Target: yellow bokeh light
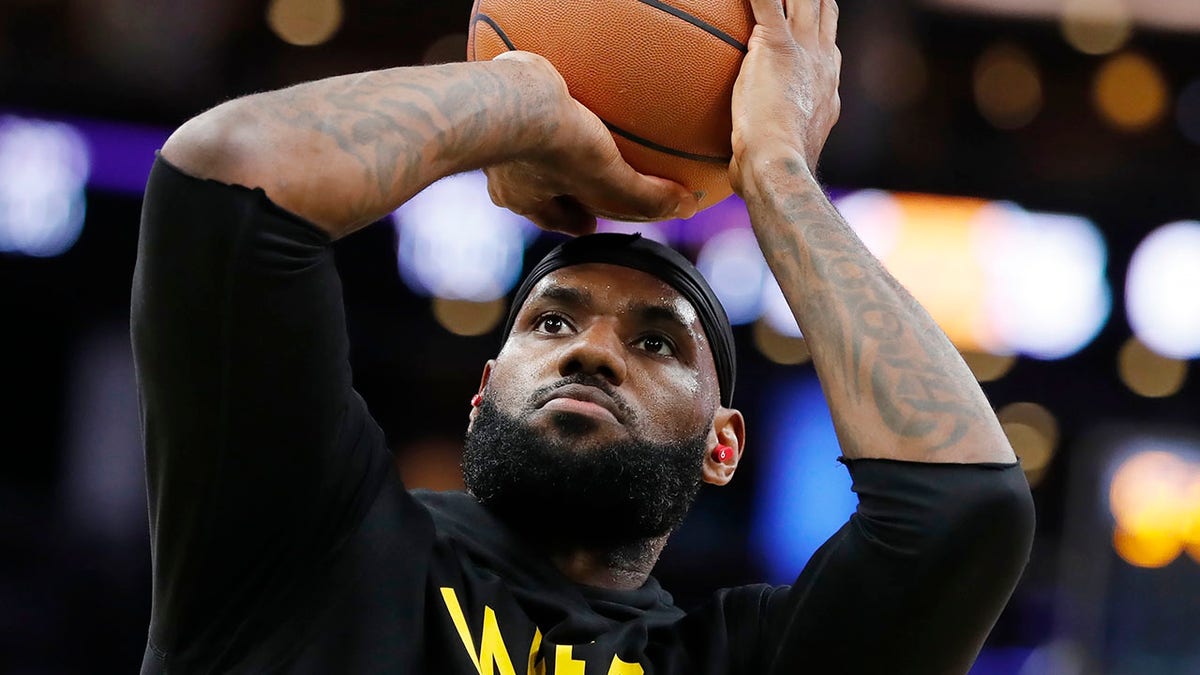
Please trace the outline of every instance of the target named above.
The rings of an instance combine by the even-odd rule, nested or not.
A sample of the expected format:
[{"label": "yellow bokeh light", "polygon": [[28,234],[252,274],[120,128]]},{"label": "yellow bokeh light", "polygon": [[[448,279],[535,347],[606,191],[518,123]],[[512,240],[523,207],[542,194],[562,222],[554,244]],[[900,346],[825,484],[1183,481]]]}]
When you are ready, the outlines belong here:
[{"label": "yellow bokeh light", "polygon": [[1076,49],[1087,54],[1097,55],[1110,53],[1117,50],[1127,42],[1132,32],[1132,22],[1128,9],[1122,0],[1067,0],[1063,3],[1061,28],[1064,39]]},{"label": "yellow bokeh light", "polygon": [[906,224],[883,260],[888,269],[936,319],[951,341],[965,351],[977,351],[982,349],[978,338],[979,326],[986,325],[986,280],[985,270],[976,256],[972,255],[972,230],[969,224],[988,203],[984,200],[916,194],[897,194],[896,200]]},{"label": "yellow bokeh light", "polygon": [[1098,71],[1093,88],[1093,100],[1104,119],[1115,127],[1129,131],[1143,130],[1158,122],[1166,112],[1168,101],[1168,91],[1166,83],[1158,68],[1146,57],[1133,53],[1124,53],[1108,59]]},{"label": "yellow bokeh light", "polygon": [[758,350],[771,361],[784,365],[797,365],[807,362],[811,357],[806,341],[802,338],[798,338],[784,335],[775,330],[764,320],[758,320],[753,327],[753,338]]},{"label": "yellow bokeh light", "polygon": [[1118,355],[1118,374],[1128,388],[1141,396],[1153,398],[1170,396],[1178,392],[1186,381],[1188,366],[1187,362],[1163,356],[1153,351],[1135,337],[1131,337],[1122,346]]},{"label": "yellow bokeh light", "polygon": [[1058,424],[1052,413],[1041,405],[1030,402],[1016,402],[1001,408],[997,413],[997,417],[1014,451],[1020,459],[1022,467],[1030,483],[1035,484],[1043,475],[1057,448],[1059,437]]},{"label": "yellow bokeh light", "polygon": [[1122,559],[1134,566],[1148,568],[1159,568],[1168,565],[1178,557],[1182,550],[1182,544],[1176,537],[1157,534],[1132,534],[1118,527],[1114,530],[1113,541],[1114,549]]},{"label": "yellow bokeh light", "polygon": [[981,114],[995,127],[1007,130],[1017,129],[1028,125],[1041,110],[1043,98],[1041,79],[1034,60],[1023,50],[1011,45],[999,45],[986,50],[976,65],[973,82],[975,100]]},{"label": "yellow bokeh light", "polygon": [[284,41],[297,46],[313,46],[328,41],[341,26],[344,16],[341,0],[271,0],[267,10],[267,22],[274,33]]},{"label": "yellow bokeh light", "polygon": [[1008,373],[1016,363],[1016,356],[1011,354],[998,355],[979,351],[967,351],[962,353],[962,357],[976,378],[980,382],[991,382],[999,379]]},{"label": "yellow bokeh light", "polygon": [[1114,546],[1118,554],[1131,564],[1143,567],[1160,567],[1173,561],[1185,548],[1193,558],[1200,552],[1200,465],[1171,452],[1151,450],[1136,453],[1121,463],[1114,473],[1109,489],[1109,505],[1115,520]]},{"label": "yellow bokeh light", "polygon": [[457,335],[468,336],[476,336],[485,334],[495,328],[504,314],[505,306],[503,298],[487,302],[476,302],[438,298],[433,299],[433,313],[438,322],[449,331]]}]

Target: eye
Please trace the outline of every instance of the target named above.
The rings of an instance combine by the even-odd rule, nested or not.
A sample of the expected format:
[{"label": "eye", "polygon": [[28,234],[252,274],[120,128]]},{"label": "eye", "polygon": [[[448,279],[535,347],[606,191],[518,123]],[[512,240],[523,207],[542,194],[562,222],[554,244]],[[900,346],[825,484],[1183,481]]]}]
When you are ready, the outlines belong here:
[{"label": "eye", "polygon": [[675,353],[673,344],[665,337],[660,335],[649,335],[638,339],[635,344],[640,346],[640,348],[650,353],[662,356],[674,356]]},{"label": "eye", "polygon": [[571,327],[565,318],[560,315],[552,313],[547,313],[537,318],[534,323],[533,327],[533,331],[551,335],[562,334],[571,330]]}]

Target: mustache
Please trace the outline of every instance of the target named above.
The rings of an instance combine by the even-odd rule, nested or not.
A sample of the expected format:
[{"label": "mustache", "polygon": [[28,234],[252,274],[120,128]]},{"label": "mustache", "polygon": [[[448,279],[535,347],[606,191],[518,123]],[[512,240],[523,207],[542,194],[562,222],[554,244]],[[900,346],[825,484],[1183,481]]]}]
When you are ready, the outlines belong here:
[{"label": "mustache", "polygon": [[535,409],[540,401],[556,390],[568,385],[583,385],[597,388],[610,398],[626,420],[632,422],[637,420],[637,416],[620,393],[606,380],[583,374],[577,374],[564,377],[552,383],[536,389],[529,397],[527,401],[527,408],[531,410]]}]

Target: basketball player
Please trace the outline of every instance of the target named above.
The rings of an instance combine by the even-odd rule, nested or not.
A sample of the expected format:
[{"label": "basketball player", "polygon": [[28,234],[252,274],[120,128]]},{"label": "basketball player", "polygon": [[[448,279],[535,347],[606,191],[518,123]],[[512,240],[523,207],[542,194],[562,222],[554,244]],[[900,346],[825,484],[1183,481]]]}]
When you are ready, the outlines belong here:
[{"label": "basketball player", "polygon": [[133,297],[133,329],[147,456],[154,569],[153,611],[142,673],[367,673],[557,675],[966,672],[1014,587],[1029,553],[1034,518],[1027,485],[988,403],[951,345],[922,308],[882,269],[826,200],[812,170],[839,111],[835,4],[827,0],[753,0],[756,25],[733,98],[732,184],[746,202],[762,250],[808,340],[860,502],[857,512],[789,585],[724,589],[690,614],[679,610],[649,572],[703,483],[722,486],[732,478],[745,448],[745,422],[733,405],[734,365],[730,324],[708,285],[683,257],[637,236],[596,235],[570,240],[540,263],[518,291],[497,357],[487,363],[470,413],[464,461],[466,494],[410,493],[399,483],[382,433],[351,386],[341,293],[329,243],[381,218],[440,176],[485,166],[493,199],[549,229],[586,234],[599,214],[629,219],[688,217],[697,200],[678,184],[638,174],[623,162],[602,122],[570,98],[558,74],[541,58],[517,52],[491,62],[379,71],[324,80],[228,102],[186,123],[165,144],[147,187]]}]

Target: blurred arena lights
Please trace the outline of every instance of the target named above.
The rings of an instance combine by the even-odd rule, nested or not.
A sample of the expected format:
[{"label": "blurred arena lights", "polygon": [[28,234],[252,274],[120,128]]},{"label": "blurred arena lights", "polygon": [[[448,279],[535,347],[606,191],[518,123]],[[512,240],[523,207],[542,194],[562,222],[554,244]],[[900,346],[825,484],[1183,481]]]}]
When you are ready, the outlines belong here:
[{"label": "blurred arena lights", "polygon": [[1118,354],[1118,373],[1123,383],[1133,392],[1143,397],[1158,398],[1174,395],[1181,389],[1186,379],[1188,366],[1186,361],[1175,359],[1156,353],[1135,337],[1131,337],[1122,346]]},{"label": "blurred arena lights", "polygon": [[1138,338],[1149,347],[1162,355],[1178,359],[1200,358],[1200,236],[1200,221],[1178,221],[1161,226],[1145,237],[1133,253],[1126,278],[1125,305],[1130,324]]},{"label": "blurred arena lights", "polygon": [[811,372],[763,383],[768,386],[763,421],[763,443],[756,446],[759,488],[756,493],[750,535],[752,548],[763,563],[768,583],[793,583],[798,572],[822,543],[837,531],[855,511],[857,498],[851,489],[849,472],[836,461],[840,449],[830,412],[817,377]]},{"label": "blurred arena lights", "polygon": [[76,128],[66,123],[5,116],[0,118],[0,252],[12,252],[39,257],[55,256],[65,252],[76,242],[82,230],[86,206],[85,188],[90,171],[90,158],[86,141]]},{"label": "blurred arena lights", "polygon": [[272,0],[268,6],[266,20],[271,29],[279,38],[288,43],[299,46],[314,46],[325,42],[333,36],[341,26],[344,18],[344,12],[341,0]]},{"label": "blurred arena lights", "polygon": [[1035,62],[1025,49],[1009,44],[1001,44],[989,48],[981,56],[975,67],[973,82],[974,97],[979,111],[988,122],[999,129],[1012,130],[1021,128],[1029,124],[1041,110],[1043,99],[1041,78]]},{"label": "blurred arena lights", "polygon": [[1146,437],[1130,441],[1132,448],[1113,471],[1109,486],[1108,503],[1114,520],[1113,545],[1119,556],[1131,565],[1149,568],[1163,567],[1173,562],[1186,550],[1189,556],[1200,563],[1200,449]]},{"label": "blurred arena lights", "polygon": [[752,322],[760,316],[763,299],[764,284],[774,281],[764,259],[753,231],[749,229],[731,229],[717,233],[704,244],[697,257],[696,264],[723,304],[731,323],[738,325]]},{"label": "blurred arena lights", "polygon": [[993,340],[987,350],[996,353],[1018,352],[1040,359],[1057,359],[1072,355],[1092,341],[1106,322],[1111,310],[1111,291],[1106,277],[1107,249],[1101,233],[1091,221],[1081,216],[1026,211],[1012,204],[993,203],[979,212],[974,220],[973,247],[984,268],[987,279],[986,329],[978,333],[985,344]]},{"label": "blurred arena lights", "polygon": [[1041,405],[1030,402],[1016,402],[1003,407],[997,413],[997,417],[1014,451],[1020,459],[1021,465],[1030,484],[1035,487],[1042,478],[1057,449],[1059,438],[1058,423],[1052,413]]},{"label": "blurred arena lights", "polygon": [[917,102],[926,93],[929,77],[929,70],[924,56],[911,36],[899,31],[882,32],[863,44],[857,59],[857,66],[854,70],[862,96],[885,110],[901,110]]},{"label": "blurred arena lights", "polygon": [[1165,80],[1158,67],[1149,59],[1141,54],[1126,52],[1114,56],[1105,61],[1097,72],[1093,86],[1093,100],[1103,119],[1111,125],[1119,129],[1132,132],[1145,130],[1160,121],[1167,109],[1169,93]]},{"label": "blurred arena lights", "polygon": [[448,299],[486,302],[502,298],[516,283],[521,272],[528,221],[493,204],[488,196],[485,178],[481,172],[469,172],[448,177],[434,183],[405,204],[393,214],[396,229],[399,270],[404,281],[416,292]]},{"label": "blurred arena lights", "polygon": [[773,362],[783,365],[797,365],[807,362],[811,357],[806,341],[801,337],[783,334],[774,329],[766,320],[762,319],[756,322],[753,327],[753,336],[754,344],[763,355]]},{"label": "blurred arena lights", "polygon": [[999,379],[1009,372],[1018,360],[1013,354],[993,354],[981,351],[965,351],[960,354],[978,382],[991,382]]},{"label": "blurred arena lights", "polygon": [[435,297],[432,302],[432,309],[435,318],[441,326],[452,333],[462,336],[476,336],[485,334],[494,329],[503,317],[507,304],[500,298],[484,302],[474,302],[466,300],[457,300]]},{"label": "blurred arena lights", "polygon": [[1108,54],[1122,47],[1128,40],[1132,32],[1132,19],[1128,8],[1124,0],[1065,0],[1062,5],[1062,14],[1060,26],[1064,39],[1073,47],[1083,53],[1094,55]]}]

